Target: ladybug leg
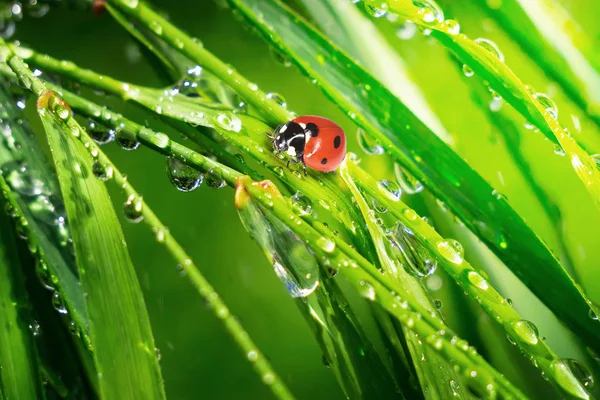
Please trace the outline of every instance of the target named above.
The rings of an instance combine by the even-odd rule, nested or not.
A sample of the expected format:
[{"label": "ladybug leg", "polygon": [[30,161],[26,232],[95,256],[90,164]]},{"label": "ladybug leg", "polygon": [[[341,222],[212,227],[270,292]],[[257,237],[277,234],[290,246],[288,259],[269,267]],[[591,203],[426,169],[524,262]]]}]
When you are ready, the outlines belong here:
[{"label": "ladybug leg", "polygon": [[286,163],[286,168],[289,168],[290,167],[290,163],[292,160],[293,159],[288,159]]}]

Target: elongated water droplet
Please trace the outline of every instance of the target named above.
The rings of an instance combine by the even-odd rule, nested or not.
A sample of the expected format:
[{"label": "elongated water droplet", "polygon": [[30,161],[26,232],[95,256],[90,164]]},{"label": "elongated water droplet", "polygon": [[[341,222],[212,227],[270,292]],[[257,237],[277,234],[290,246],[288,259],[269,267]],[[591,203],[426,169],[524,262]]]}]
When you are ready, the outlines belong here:
[{"label": "elongated water droplet", "polygon": [[542,106],[545,110],[554,120],[558,120],[558,108],[556,104],[547,94],[543,93],[535,93],[534,97]]},{"label": "elongated water droplet", "polygon": [[396,202],[400,200],[402,191],[398,184],[392,181],[386,180],[380,180],[378,184],[379,189],[391,200]]},{"label": "elongated water droplet", "polygon": [[52,304],[55,309],[61,314],[67,314],[68,312],[58,292],[54,291],[52,298]]},{"label": "elongated water droplet", "polygon": [[399,222],[394,229],[387,234],[393,249],[397,249],[403,257],[403,264],[407,267],[407,271],[418,277],[422,278],[430,275],[434,273],[437,267],[437,261],[432,257],[430,253],[420,240],[416,237],[412,231]]},{"label": "elongated water droplet", "polygon": [[463,261],[463,254],[464,252],[462,246],[457,241],[452,239],[447,239],[449,240],[444,240],[438,243],[437,246],[440,255],[449,261],[455,264],[461,264]]},{"label": "elongated water droplet", "polygon": [[394,167],[394,171],[396,179],[403,192],[410,194],[415,194],[419,193],[423,191],[424,187],[417,179],[399,164],[395,163]]},{"label": "elongated water droplet", "polygon": [[388,6],[387,2],[379,0],[371,0],[365,3],[365,8],[368,13],[374,17],[377,18],[383,17],[387,12],[388,8]]},{"label": "elongated water droplet", "polygon": [[554,361],[551,366],[556,379],[560,386],[564,388],[569,393],[573,395],[577,398],[585,399],[589,399],[590,397],[587,391],[594,387],[594,380],[593,376],[585,366],[576,360],[566,358],[562,358]]},{"label": "elongated water droplet", "polygon": [[380,145],[373,141],[360,127],[357,131],[357,140],[359,145],[366,154],[373,155],[380,155],[384,153],[384,148]]},{"label": "elongated water droplet", "polygon": [[273,93],[267,93],[267,98],[271,99],[284,108],[288,107],[287,106],[287,104],[285,98],[280,94],[272,92]]},{"label": "elongated water droplet", "polygon": [[474,41],[486,50],[501,62],[504,62],[504,56],[500,49],[499,48],[496,43],[488,39],[482,38],[478,38]]},{"label": "elongated water droplet", "polygon": [[242,123],[239,117],[234,114],[230,113],[222,113],[217,116],[216,121],[219,126],[228,131],[236,132],[240,132],[242,127]]},{"label": "elongated water droplet", "polygon": [[487,290],[489,287],[488,283],[478,272],[474,271],[469,271],[468,274],[468,279],[470,283],[482,290]]},{"label": "elongated water droplet", "polygon": [[374,301],[376,297],[376,295],[374,287],[370,283],[365,281],[361,281],[360,283],[361,289],[360,287],[360,292],[361,296],[367,299]]},{"label": "elongated water droplet", "polygon": [[298,214],[303,215],[308,215],[312,213],[312,204],[309,198],[305,196],[298,190],[291,198],[293,208]]},{"label": "elongated water droplet", "polygon": [[136,223],[142,221],[144,217],[142,213],[143,205],[143,201],[141,197],[138,197],[132,194],[130,195],[125,203],[124,208],[125,217],[130,221]]},{"label": "elongated water droplet", "polygon": [[330,239],[323,236],[317,240],[317,245],[324,251],[328,253],[332,253],[335,249],[336,245],[335,246],[335,242]]},{"label": "elongated water droplet", "polygon": [[189,192],[194,190],[200,186],[205,176],[199,171],[176,158],[172,157],[167,157],[167,170],[168,176],[172,184],[179,190],[185,192]]},{"label": "elongated water droplet", "polygon": [[511,327],[513,331],[517,334],[521,341],[529,345],[536,345],[540,341],[539,334],[537,327],[531,322],[526,320],[517,321],[511,322]]}]

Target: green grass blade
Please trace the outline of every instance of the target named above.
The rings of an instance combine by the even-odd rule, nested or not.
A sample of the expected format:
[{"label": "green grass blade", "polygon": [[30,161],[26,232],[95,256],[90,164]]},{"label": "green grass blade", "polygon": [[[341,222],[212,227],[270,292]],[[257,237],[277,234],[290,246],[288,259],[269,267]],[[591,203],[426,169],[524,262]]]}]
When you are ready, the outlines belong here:
[{"label": "green grass blade", "polygon": [[[124,239],[117,216],[105,186],[89,169],[87,152],[80,143],[72,137],[82,135],[82,129],[71,116],[71,110],[55,93],[46,91],[44,86],[21,61],[2,43],[2,50],[8,51],[7,63],[17,75],[23,84],[38,96],[38,111],[46,132],[56,167],[67,212],[72,224],[73,241],[83,288],[86,295],[86,306],[90,319],[90,334],[94,348],[94,357],[99,379],[100,393],[101,398],[141,397],[148,399],[164,399],[164,391],[149,320],[138,281],[126,248]],[[114,332],[123,332],[117,336]]]},{"label": "green grass blade", "polygon": [[572,16],[557,1],[551,0],[530,1],[526,0],[511,0],[503,1],[501,7],[492,7],[489,2],[479,0],[501,24],[532,56],[547,71],[553,76],[578,103],[596,123],[600,123],[600,58],[593,38],[579,26]]},{"label": "green grass blade", "polygon": [[[508,103],[512,105],[532,123],[536,125],[550,140],[560,145],[570,159],[573,168],[598,208],[600,208],[600,172],[593,158],[580,145],[561,125],[556,117],[555,106],[547,101],[547,96],[536,93],[533,89],[525,85],[504,62],[500,51],[495,45],[486,42],[482,45],[463,34],[457,34],[454,24],[443,21],[443,15],[439,9],[432,10],[433,6],[429,5],[426,9],[415,6],[412,1],[404,0],[394,0],[387,3],[390,11],[395,13],[402,17],[413,21],[431,32],[431,35],[456,54],[458,58],[478,75],[489,83],[491,88],[500,94]],[[368,0],[369,6],[377,7],[376,1]],[[442,21],[438,20],[438,15]]]},{"label": "green grass blade", "polygon": [[[5,212],[0,212],[0,313],[2,317],[2,325],[0,329],[0,397],[8,399],[19,399],[30,400],[43,398],[42,382],[39,367],[39,361],[33,338],[33,334],[27,325],[32,323],[29,313],[28,295],[26,291],[24,278],[21,268],[21,261],[17,253],[17,248],[12,223]],[[5,203],[3,200],[1,209],[5,209]]]},{"label": "green grass blade", "polygon": [[[562,319],[582,335],[591,346],[600,346],[600,332],[595,321],[588,316],[593,307],[582,291],[565,271],[555,257],[503,198],[498,198],[491,187],[457,155],[435,136],[389,92],[350,59],[300,19],[275,1],[233,0],[234,5],[261,30],[274,45],[297,63],[304,72],[317,79],[322,90],[353,117],[356,122],[379,139],[382,131],[390,141],[383,142],[386,149],[401,162],[491,248],[519,278]],[[547,279],[539,280],[540,273]],[[368,94],[363,95],[369,86]]]}]

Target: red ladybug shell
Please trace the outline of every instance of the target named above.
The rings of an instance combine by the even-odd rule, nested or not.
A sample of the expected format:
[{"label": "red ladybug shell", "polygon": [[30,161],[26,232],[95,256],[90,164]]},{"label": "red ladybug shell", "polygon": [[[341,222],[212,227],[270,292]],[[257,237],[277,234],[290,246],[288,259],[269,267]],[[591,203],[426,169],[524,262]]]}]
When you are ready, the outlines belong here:
[{"label": "red ladybug shell", "polygon": [[332,121],[323,117],[313,116],[301,116],[294,119],[293,122],[304,124],[313,123],[318,127],[318,132],[316,136],[309,137],[305,145],[304,154],[303,159],[307,166],[313,169],[326,172],[331,172],[337,169],[345,157],[346,151],[346,139],[345,134],[341,127]]}]

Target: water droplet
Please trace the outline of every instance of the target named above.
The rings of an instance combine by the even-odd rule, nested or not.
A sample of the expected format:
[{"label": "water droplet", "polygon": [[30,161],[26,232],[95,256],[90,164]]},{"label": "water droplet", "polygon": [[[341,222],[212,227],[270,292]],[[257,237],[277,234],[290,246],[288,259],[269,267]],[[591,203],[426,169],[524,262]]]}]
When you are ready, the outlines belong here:
[{"label": "water droplet", "polygon": [[312,205],[310,199],[302,194],[299,190],[291,198],[293,208],[298,214],[303,215],[308,215],[312,213]]},{"label": "water droplet", "polygon": [[151,21],[149,25],[149,26],[152,31],[158,35],[162,35],[163,31],[163,28],[161,24],[157,21]]},{"label": "water droplet", "polygon": [[461,244],[452,238],[448,240],[443,240],[437,244],[437,248],[441,256],[451,262],[455,264],[461,264],[463,261],[463,256],[464,252]]},{"label": "water droplet", "polygon": [[213,171],[211,169],[206,176],[206,185],[211,188],[214,189],[220,189],[226,186],[226,182],[219,176]]},{"label": "water droplet", "polygon": [[430,23],[436,21],[443,22],[445,18],[442,10],[438,4],[433,0],[413,0],[414,6],[418,7],[422,18],[424,22]]},{"label": "water droplet", "polygon": [[499,61],[504,62],[504,56],[503,54],[497,45],[497,44],[492,41],[488,39],[482,38],[478,38],[474,41],[486,50],[492,55],[499,60]]},{"label": "water droplet", "polygon": [[88,124],[88,131],[91,137],[99,144],[105,144],[110,142],[114,140],[116,135],[115,131],[104,126],[95,121],[90,120]]},{"label": "water droplet", "polygon": [[454,380],[452,378],[449,382],[452,393],[452,394],[454,397],[458,397],[460,394],[460,387],[458,383]]},{"label": "water droplet", "polygon": [[383,193],[391,200],[396,202],[400,200],[402,191],[399,186],[395,182],[387,180],[382,180],[378,182],[378,186],[382,193]]},{"label": "water droplet", "polygon": [[116,140],[116,141],[122,149],[129,151],[135,150],[139,147],[140,143],[123,135],[117,135]]},{"label": "water droplet", "polygon": [[323,236],[318,239],[316,244],[324,251],[328,253],[332,253],[335,249],[336,245],[335,246],[335,242],[330,239]]},{"label": "water droplet", "polygon": [[371,201],[372,205],[374,209],[377,213],[385,213],[389,210],[384,206],[382,205],[374,198],[372,198]]},{"label": "water droplet", "polygon": [[219,126],[228,131],[236,132],[240,132],[242,128],[242,123],[241,119],[234,114],[230,113],[222,113],[217,116],[216,121]]},{"label": "water droplet", "polygon": [[369,2],[365,4],[366,11],[371,15],[376,18],[379,18],[384,16],[387,12],[388,6],[387,2],[378,0],[374,0],[376,1],[369,1]]},{"label": "water droplet", "polygon": [[380,145],[374,141],[366,134],[364,130],[359,128],[357,131],[357,137],[358,143],[364,152],[370,155],[380,155],[384,153],[384,148]]},{"label": "water droplet", "polygon": [[547,94],[541,93],[536,93],[532,96],[540,103],[543,108],[554,120],[558,120],[558,108],[556,104]]},{"label": "water droplet", "polygon": [[167,170],[168,176],[172,184],[179,190],[185,192],[189,192],[194,190],[202,184],[204,176],[201,172],[186,164],[182,161],[173,157],[167,157]]},{"label": "water droplet", "polygon": [[591,396],[586,392],[594,387],[594,378],[586,366],[574,359],[563,358],[553,361],[551,366],[557,381],[565,390],[578,398],[587,399]]},{"label": "water droplet", "polygon": [[130,8],[136,8],[138,5],[139,4],[139,0],[123,0],[123,3]]},{"label": "water droplet", "polygon": [[466,77],[470,77],[474,76],[474,72],[468,65],[464,64],[462,68],[463,73]]},{"label": "water droplet", "polygon": [[108,165],[108,166],[101,163],[100,162],[100,161],[96,159],[93,164],[92,169],[93,174],[98,178],[103,181],[106,181],[112,178],[113,174],[113,170],[112,166]]},{"label": "water droplet", "polygon": [[517,335],[520,339],[523,342],[530,345],[534,345],[538,344],[539,340],[539,335],[537,327],[531,322],[526,320],[521,320],[519,321],[514,321],[510,324],[512,329]]},{"label": "water droplet", "polygon": [[142,213],[143,207],[143,199],[133,194],[131,194],[125,203],[124,208],[125,217],[130,221],[136,223],[142,221],[144,217]]},{"label": "water droplet", "polygon": [[559,144],[555,144],[553,148],[554,154],[561,156],[565,156],[565,154],[566,154],[564,150]]},{"label": "water droplet", "polygon": [[142,128],[142,131],[146,131],[149,133],[147,134],[143,135],[149,139],[150,144],[155,146],[160,149],[164,149],[168,147],[170,145],[170,141],[169,137],[165,134],[160,132],[154,133],[150,131],[145,128]]},{"label": "water droplet", "polygon": [[449,19],[445,21],[445,23],[447,28],[447,32],[451,34],[452,35],[458,35],[460,32],[460,25],[457,21],[452,19]]},{"label": "water droplet", "polygon": [[412,231],[399,222],[392,231],[387,232],[387,235],[393,248],[397,249],[403,257],[403,264],[407,267],[407,271],[420,278],[428,276],[434,273],[437,267],[437,261],[431,257],[431,255],[424,244],[416,237]]},{"label": "water droplet", "polygon": [[395,162],[394,169],[394,173],[397,181],[403,192],[409,194],[415,194],[419,193],[423,191],[424,187],[417,179],[399,164]]},{"label": "water droplet", "polygon": [[287,105],[285,98],[280,94],[276,93],[267,93],[266,97],[274,101],[282,107],[286,109]]},{"label": "water droplet", "polygon": [[58,292],[54,291],[52,298],[52,304],[55,309],[61,314],[67,314],[68,312]]},{"label": "water droplet", "polygon": [[442,308],[442,304],[443,305],[441,300],[437,299],[434,300],[434,305],[438,310]]},{"label": "water droplet", "polygon": [[399,39],[404,40],[409,40],[413,38],[417,31],[417,25],[413,22],[408,20],[406,21],[400,25],[396,31],[396,35]]},{"label": "water droplet", "polygon": [[250,362],[255,362],[258,358],[258,353],[255,351],[253,350],[248,352],[247,357]]}]

